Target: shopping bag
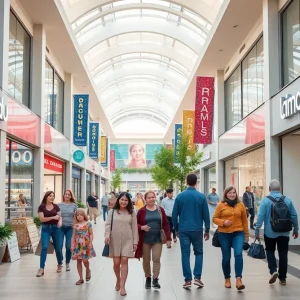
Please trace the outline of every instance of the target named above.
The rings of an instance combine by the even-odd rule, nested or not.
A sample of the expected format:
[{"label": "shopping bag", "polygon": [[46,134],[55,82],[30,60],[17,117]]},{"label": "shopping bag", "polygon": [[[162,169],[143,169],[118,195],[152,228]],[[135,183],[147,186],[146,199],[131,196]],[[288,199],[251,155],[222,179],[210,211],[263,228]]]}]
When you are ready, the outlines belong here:
[{"label": "shopping bag", "polygon": [[[47,250],[47,254],[53,254],[54,252],[54,247],[53,242],[50,238],[49,245]],[[38,256],[40,256],[42,247],[42,243],[41,238],[34,254]]]},{"label": "shopping bag", "polygon": [[215,247],[221,247],[218,236],[218,229],[217,229],[214,234],[212,240],[212,245]]},{"label": "shopping bag", "polygon": [[[251,245],[248,252],[248,256],[249,256],[256,259],[265,259],[266,257],[264,246],[262,245],[260,239],[259,241],[255,240]],[[257,242],[259,243],[256,243]]]},{"label": "shopping bag", "polygon": [[105,244],[104,248],[103,249],[102,256],[105,257],[109,257],[109,244]]}]

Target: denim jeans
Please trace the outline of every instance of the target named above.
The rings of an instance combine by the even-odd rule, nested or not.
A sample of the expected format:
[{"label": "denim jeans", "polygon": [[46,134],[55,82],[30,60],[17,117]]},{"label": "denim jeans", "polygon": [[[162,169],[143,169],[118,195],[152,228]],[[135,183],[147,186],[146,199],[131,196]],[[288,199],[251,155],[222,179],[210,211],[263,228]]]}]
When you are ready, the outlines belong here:
[{"label": "denim jeans", "polygon": [[65,238],[66,262],[66,264],[69,264],[71,259],[71,242],[73,230],[72,226],[61,226],[59,234],[60,238],[61,254],[61,258],[63,262],[63,250],[62,252],[64,242],[64,238]]},{"label": "denim jeans", "polygon": [[102,205],[103,215],[103,219],[105,223],[106,219],[108,212],[108,206],[106,205]]},{"label": "denim jeans", "polygon": [[41,239],[42,247],[40,257],[40,268],[44,269],[47,256],[47,252],[50,240],[50,237],[52,237],[54,247],[56,255],[58,265],[62,265],[62,255],[60,241],[60,228],[57,227],[57,225],[49,224],[43,224],[42,226],[41,235]]},{"label": "denim jeans", "polygon": [[192,281],[192,276],[190,264],[190,258],[191,246],[192,244],[194,252],[195,258],[195,264],[193,274],[196,279],[201,279],[203,262],[203,231],[179,231],[180,244],[181,250],[181,255],[183,274],[186,282]]},{"label": "denim jeans", "polygon": [[176,239],[176,235],[174,226],[173,225],[172,217],[169,217],[168,215],[167,219],[169,224],[170,230],[170,231],[173,235],[173,239]]},{"label": "denim jeans", "polygon": [[248,213],[249,211],[250,219],[250,228],[253,229],[254,229],[254,224],[255,212],[255,208],[249,208]]},{"label": "denim jeans", "polygon": [[236,278],[238,277],[242,277],[243,265],[243,253],[242,255],[244,241],[245,239],[244,232],[240,232],[226,233],[219,232],[218,236],[221,247],[222,253],[222,267],[225,279],[230,278],[231,276],[231,267],[230,263],[231,257],[231,249],[232,247],[234,251],[235,263],[235,272]]},{"label": "denim jeans", "polygon": [[276,238],[270,238],[265,235],[264,237],[266,249],[266,253],[270,274],[272,274],[277,271],[277,264],[275,256],[276,244],[277,248],[279,257],[279,267],[278,271],[280,280],[286,280],[287,275],[288,263],[289,237],[285,236],[280,236]]}]

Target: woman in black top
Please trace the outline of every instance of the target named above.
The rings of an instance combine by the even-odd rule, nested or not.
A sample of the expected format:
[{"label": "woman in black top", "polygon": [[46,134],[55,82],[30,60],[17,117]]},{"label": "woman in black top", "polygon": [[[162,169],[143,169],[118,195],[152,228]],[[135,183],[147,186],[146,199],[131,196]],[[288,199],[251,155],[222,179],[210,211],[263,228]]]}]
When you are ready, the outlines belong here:
[{"label": "woman in black top", "polygon": [[61,214],[58,205],[54,204],[55,195],[53,191],[47,191],[44,196],[41,204],[38,209],[38,217],[42,223],[41,238],[41,244],[42,244],[40,256],[40,268],[37,273],[36,277],[40,277],[44,275],[44,271],[48,248],[50,240],[50,237],[52,237],[57,259],[57,273],[60,273],[62,270],[62,255],[60,243],[60,232],[59,228],[62,224]]}]

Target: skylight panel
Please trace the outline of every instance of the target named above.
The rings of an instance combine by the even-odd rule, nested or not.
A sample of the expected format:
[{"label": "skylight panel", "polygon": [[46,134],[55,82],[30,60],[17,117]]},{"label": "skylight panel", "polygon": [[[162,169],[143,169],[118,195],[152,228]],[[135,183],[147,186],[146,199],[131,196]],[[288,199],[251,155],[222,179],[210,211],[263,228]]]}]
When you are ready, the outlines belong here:
[{"label": "skylight panel", "polygon": [[142,3],[146,3],[150,4],[161,5],[161,6],[170,7],[170,3],[169,1],[155,0],[142,0]]},{"label": "skylight panel", "polygon": [[140,16],[141,14],[141,10],[139,9],[130,9],[126,10],[118,11],[114,13],[116,18],[116,19],[120,18],[136,16]]},{"label": "skylight panel", "polygon": [[118,7],[123,5],[134,4],[138,4],[142,1],[138,0],[123,0],[121,1],[117,1],[113,3],[114,8],[115,7]]},{"label": "skylight panel", "polygon": [[143,17],[145,15],[157,16],[163,18],[167,18],[168,14],[168,12],[160,11],[161,10],[147,9],[143,9],[142,12]]}]

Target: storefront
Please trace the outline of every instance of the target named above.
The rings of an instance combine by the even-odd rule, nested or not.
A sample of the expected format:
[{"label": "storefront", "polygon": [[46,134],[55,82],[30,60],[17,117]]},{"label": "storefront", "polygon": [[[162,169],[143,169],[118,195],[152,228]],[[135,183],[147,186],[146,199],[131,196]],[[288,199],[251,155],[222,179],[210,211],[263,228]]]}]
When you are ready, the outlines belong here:
[{"label": "storefront", "polygon": [[86,173],[86,200],[87,198],[87,197],[91,195],[92,190],[91,189],[91,173],[87,172]]},{"label": "storefront", "polygon": [[99,176],[97,175],[95,175],[95,192],[96,196],[100,197],[100,191],[99,180]]},{"label": "storefront", "polygon": [[106,180],[105,179],[101,177],[101,182],[100,191],[100,195],[103,195],[101,196],[105,195],[106,189]]},{"label": "storefront", "polygon": [[72,191],[76,200],[77,201],[81,200],[81,170],[79,168],[72,166]]},{"label": "storefront", "polygon": [[61,202],[63,193],[64,181],[63,175],[64,173],[64,162],[45,153],[44,158],[44,194],[48,191],[54,191],[56,198],[56,203]]},{"label": "storefront", "polygon": [[[212,188],[216,188],[216,167],[214,166],[207,168],[204,170],[204,174],[205,178],[204,177],[205,182],[204,191],[205,195],[207,195],[212,192]],[[218,193],[220,193],[219,190]],[[222,191],[221,192],[222,194]]]},{"label": "storefront", "polygon": [[[6,166],[5,189],[5,218],[8,219],[19,217],[32,216],[33,183],[34,164],[33,153],[33,149],[8,139],[6,141]],[[18,205],[19,198],[21,200]]]},{"label": "storefront", "polygon": [[229,160],[225,161],[225,180],[226,186],[232,185],[236,187],[238,195],[240,200],[242,200],[243,195],[247,186],[250,186],[252,191],[255,195],[256,207],[257,210],[261,201],[265,195],[269,191],[266,191],[265,172],[265,147],[262,147],[246,153],[235,157]]}]

